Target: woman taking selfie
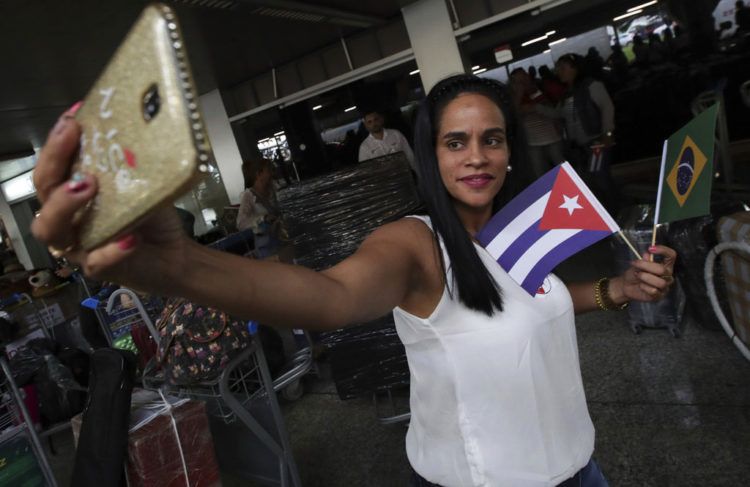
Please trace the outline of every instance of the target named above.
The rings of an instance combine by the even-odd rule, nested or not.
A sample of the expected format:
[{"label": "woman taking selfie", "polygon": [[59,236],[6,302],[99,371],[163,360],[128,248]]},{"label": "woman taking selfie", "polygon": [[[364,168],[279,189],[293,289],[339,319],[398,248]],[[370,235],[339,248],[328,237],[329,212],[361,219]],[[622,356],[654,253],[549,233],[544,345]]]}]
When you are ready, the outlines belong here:
[{"label": "woman taking selfie", "polygon": [[74,213],[96,195],[97,187],[93,176],[68,176],[70,161],[77,144],[79,127],[68,115],[61,119],[41,153],[34,179],[44,206],[32,229],[38,238],[56,249],[71,248],[66,257],[81,264],[88,275],[161,295],[176,295],[263,322],[328,331],[393,312],[398,333],[406,348],[411,375],[411,420],[406,439],[407,454],[414,471],[412,485],[471,486],[503,486],[608,485],[592,459],[595,432],[588,413],[580,373],[573,314],[602,308],[618,308],[631,300],[649,301],[659,299],[669,290],[676,252],[663,246],[651,247],[650,253],[663,256],[662,264],[639,259],[622,276],[614,277],[595,294],[594,282],[567,285],[550,274],[551,292],[533,297],[520,288],[473,238],[495,213],[512,157],[516,125],[506,87],[494,81],[461,74],[439,82],[422,103],[417,120],[415,138],[420,188],[429,216],[404,218],[375,230],[352,256],[322,273],[297,266],[244,259],[199,246],[185,238],[172,211],[153,216],[127,236],[90,252],[75,250],[76,232],[71,230]]}]

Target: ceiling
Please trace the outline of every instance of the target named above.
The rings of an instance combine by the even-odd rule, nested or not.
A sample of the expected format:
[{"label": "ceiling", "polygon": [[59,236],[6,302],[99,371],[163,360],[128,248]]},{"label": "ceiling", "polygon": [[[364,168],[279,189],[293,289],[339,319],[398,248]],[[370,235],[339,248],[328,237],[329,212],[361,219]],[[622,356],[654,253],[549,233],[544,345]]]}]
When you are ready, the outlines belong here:
[{"label": "ceiling", "polygon": [[[24,156],[43,143],[48,131],[61,112],[83,97],[144,6],[150,2],[143,0],[7,0],[0,3],[0,67],[0,161]],[[366,28],[399,17],[401,7],[413,0],[352,1],[348,0],[176,0],[169,2],[176,10],[181,22],[199,91],[203,93],[219,88],[229,88],[239,83]],[[0,163],[0,182],[13,176],[19,165],[5,167]]]}]

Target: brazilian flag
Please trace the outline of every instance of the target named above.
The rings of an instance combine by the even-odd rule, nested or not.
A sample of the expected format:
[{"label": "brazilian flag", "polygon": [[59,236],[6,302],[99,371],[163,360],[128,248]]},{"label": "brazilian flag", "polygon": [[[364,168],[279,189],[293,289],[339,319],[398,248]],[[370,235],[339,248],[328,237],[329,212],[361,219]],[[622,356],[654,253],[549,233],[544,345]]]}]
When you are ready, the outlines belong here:
[{"label": "brazilian flag", "polygon": [[660,184],[657,199],[656,223],[664,223],[704,215],[710,213],[710,197],[713,172],[714,138],[718,108],[718,103],[707,109],[670,137],[667,142],[666,155],[662,161]]}]

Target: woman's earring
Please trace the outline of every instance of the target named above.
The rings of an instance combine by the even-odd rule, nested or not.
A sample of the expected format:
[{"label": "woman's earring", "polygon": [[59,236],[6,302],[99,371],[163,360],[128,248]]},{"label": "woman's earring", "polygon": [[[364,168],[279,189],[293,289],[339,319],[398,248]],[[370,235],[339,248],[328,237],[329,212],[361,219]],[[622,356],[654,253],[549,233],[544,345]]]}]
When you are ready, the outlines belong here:
[{"label": "woman's earring", "polygon": [[512,167],[511,165],[507,165],[506,170],[507,172],[511,172],[512,171]]}]

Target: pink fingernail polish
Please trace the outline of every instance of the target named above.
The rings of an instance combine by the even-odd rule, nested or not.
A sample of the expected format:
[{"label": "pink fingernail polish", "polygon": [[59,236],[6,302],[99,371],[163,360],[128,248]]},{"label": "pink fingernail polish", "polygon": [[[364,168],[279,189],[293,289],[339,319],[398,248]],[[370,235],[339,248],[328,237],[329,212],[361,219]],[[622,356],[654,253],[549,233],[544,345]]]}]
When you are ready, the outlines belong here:
[{"label": "pink fingernail polish", "polygon": [[89,185],[88,181],[70,181],[67,185],[67,192],[75,194],[80,193],[88,189]]},{"label": "pink fingernail polish", "polygon": [[75,115],[78,110],[80,109],[83,104],[83,101],[78,101],[69,108],[65,113],[65,115],[71,116],[71,117]]},{"label": "pink fingernail polish", "polygon": [[134,247],[136,243],[136,239],[134,235],[130,234],[119,239],[117,242],[118,247],[123,251],[128,250]]},{"label": "pink fingernail polish", "polygon": [[653,253],[657,251],[659,249],[655,246],[651,246],[648,248],[649,252]]}]

